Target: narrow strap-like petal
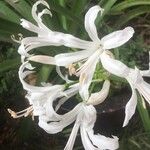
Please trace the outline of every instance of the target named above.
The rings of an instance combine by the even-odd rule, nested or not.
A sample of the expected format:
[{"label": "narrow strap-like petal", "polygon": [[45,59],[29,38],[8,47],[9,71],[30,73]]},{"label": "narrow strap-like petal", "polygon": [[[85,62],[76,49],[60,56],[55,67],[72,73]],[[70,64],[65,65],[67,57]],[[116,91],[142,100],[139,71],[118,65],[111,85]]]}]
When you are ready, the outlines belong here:
[{"label": "narrow strap-like petal", "polygon": [[91,95],[87,102],[87,104],[96,105],[100,104],[101,103],[105,100],[108,95],[110,86],[110,81],[109,80],[105,80],[105,81],[102,88],[99,92],[93,93]]},{"label": "narrow strap-like petal", "polygon": [[89,97],[89,93],[88,90],[90,85],[92,81],[93,75],[95,71],[96,65],[99,59],[100,51],[96,51],[93,55],[91,55],[85,63],[80,67],[78,72],[77,73],[78,76],[80,76],[79,81],[80,87],[79,91],[80,95],[82,98],[82,99],[86,101],[86,99],[87,101]]},{"label": "narrow strap-like petal", "polygon": [[38,33],[42,32],[42,29],[38,27],[32,23],[24,19],[21,19],[21,23],[20,23],[22,27],[32,32]]},{"label": "narrow strap-like petal", "polygon": [[130,69],[130,72],[128,76],[127,75],[127,80],[131,82],[130,83],[135,87],[133,88],[137,89],[140,94],[144,97],[146,101],[150,104],[150,84],[149,84],[146,82],[144,80],[141,74],[140,75],[140,70],[136,68],[134,69],[136,70]]},{"label": "narrow strap-like petal", "polygon": [[133,35],[134,33],[134,29],[131,27],[126,27],[125,29],[113,32],[103,37],[101,40],[103,47],[103,48],[108,50],[109,49],[115,48],[120,46],[127,42]]},{"label": "narrow strap-like petal", "polygon": [[128,74],[130,70],[125,64],[118,60],[116,60],[112,58],[105,52],[103,52],[100,57],[101,59],[102,64],[105,69],[109,72],[117,76],[125,78]]},{"label": "narrow strap-like petal", "polygon": [[89,9],[85,16],[85,28],[88,34],[92,40],[96,42],[100,42],[100,38],[99,40],[98,36],[95,24],[95,20],[97,16],[99,11],[101,11],[101,14],[103,10],[104,9],[100,8],[101,7],[97,5]]},{"label": "narrow strap-like petal", "polygon": [[37,22],[38,26],[48,31],[49,32],[51,32],[51,30],[46,27],[43,23],[41,18],[43,14],[50,14],[51,17],[51,12],[46,9],[48,11],[45,11],[41,13],[39,14],[41,15],[37,14],[37,6],[41,4],[47,7],[48,8],[50,8],[47,2],[42,0],[40,0],[38,1],[33,5],[32,10],[32,15],[36,22]]},{"label": "narrow strap-like petal", "polygon": [[128,123],[130,119],[131,119],[135,112],[137,104],[137,97],[136,92],[132,84],[129,82],[132,90],[132,95],[130,99],[126,105],[125,110],[125,117],[123,125],[124,128]]},{"label": "narrow strap-like petal", "polygon": [[71,97],[78,93],[79,89],[79,84],[73,84],[75,85],[69,88],[71,89],[69,89],[65,91],[64,90],[64,95],[66,95],[66,96],[60,99],[55,109],[56,112],[61,106],[62,105]]},{"label": "narrow strap-like petal", "polygon": [[114,136],[113,137],[113,138],[106,137],[102,135],[95,135],[93,129],[96,119],[96,112],[95,108],[91,105],[87,106],[85,106],[83,110],[84,110],[84,115],[81,127],[81,136],[82,142],[84,146],[85,149],[88,150],[104,150],[106,149],[111,150],[115,150],[119,147],[118,138]]},{"label": "narrow strap-like petal", "polygon": [[95,135],[93,130],[89,131],[87,131],[89,137],[93,144],[94,145],[99,148],[97,149],[100,150],[98,149],[103,150],[107,150],[105,149],[110,150],[117,150],[119,148],[119,144],[118,139],[116,136],[113,136],[113,138],[108,137],[98,134],[99,135]]},{"label": "narrow strap-like petal", "polygon": [[43,92],[50,91],[48,92],[58,89],[62,90],[63,88],[64,90],[64,86],[62,85],[57,85],[51,86],[53,85],[42,87],[43,86],[39,87],[41,86],[35,86],[31,85],[26,82],[25,82],[24,78],[28,75],[34,72],[35,71],[24,71],[27,67],[28,65],[29,67],[30,63],[26,62],[24,63],[20,66],[18,74],[19,74],[19,78],[22,84],[24,89],[28,91],[35,92],[40,92],[38,91]]},{"label": "narrow strap-like petal", "polygon": [[47,122],[42,119],[39,117],[39,126],[44,129],[47,133],[54,134],[60,132],[67,126],[74,122],[76,119],[77,113],[78,115],[81,110],[81,104],[78,104],[74,109],[67,113],[63,115],[60,115],[60,121],[56,121],[56,122],[52,120],[49,120],[53,122],[48,122]]},{"label": "narrow strap-like petal", "polygon": [[139,92],[150,105],[150,84],[149,84],[144,81],[142,83],[136,86],[136,87]]},{"label": "narrow strap-like petal", "polygon": [[56,63],[54,57],[43,55],[34,55],[36,56],[32,56],[28,58],[28,60],[40,63],[45,64],[52,65],[56,65]]},{"label": "narrow strap-like petal", "polygon": [[93,52],[94,51],[88,50],[83,50],[81,51],[69,53],[59,54],[55,56],[56,64],[59,66],[68,66],[73,63],[80,61],[89,57]]},{"label": "narrow strap-like petal", "polygon": [[77,134],[78,131],[82,120],[82,114],[83,116],[82,112],[79,114],[78,115],[73,128],[71,134],[70,133],[69,139],[64,149],[65,150],[72,150],[74,145],[74,144]]}]

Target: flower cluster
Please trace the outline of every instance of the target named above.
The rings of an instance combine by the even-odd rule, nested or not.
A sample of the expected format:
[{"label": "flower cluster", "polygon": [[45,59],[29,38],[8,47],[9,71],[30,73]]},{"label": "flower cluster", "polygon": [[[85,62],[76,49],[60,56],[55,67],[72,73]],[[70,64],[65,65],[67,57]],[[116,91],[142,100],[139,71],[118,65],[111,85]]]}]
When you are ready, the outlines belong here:
[{"label": "flower cluster", "polygon": [[[89,94],[89,90],[97,64],[101,63],[104,69],[110,73],[125,79],[127,80],[131,87],[132,95],[125,109],[125,118],[123,126],[126,126],[135,112],[137,101],[136,89],[143,96],[148,103],[150,103],[150,85],[143,80],[143,76],[150,76],[150,71],[148,70],[141,71],[136,68],[134,69],[130,68],[118,60],[116,60],[110,50],[120,46],[127,42],[134,34],[134,29],[131,27],[127,27],[122,30],[116,31],[109,34],[100,39],[99,38],[95,24],[95,20],[99,12],[102,14],[104,9],[97,5],[89,9],[85,16],[85,20],[84,22],[85,28],[91,40],[89,41],[83,40],[69,34],[53,31],[46,27],[42,20],[42,16],[45,14],[52,16],[49,5],[44,0],[39,0],[32,6],[32,15],[37,24],[35,25],[25,19],[21,19],[21,23],[22,27],[38,35],[33,37],[28,37],[21,39],[18,53],[21,55],[22,63],[19,70],[19,77],[23,87],[27,92],[26,98],[28,99],[31,106],[24,110],[16,113],[9,109],[9,111],[14,118],[25,116],[31,114],[39,117],[39,126],[44,129],[47,133],[54,134],[62,131],[66,127],[74,122],[74,126],[68,141],[64,150],[72,150],[78,130],[80,129],[81,137],[83,145],[86,150],[98,150],[109,149],[114,150],[118,148],[118,139],[116,136],[108,137],[98,134],[94,134],[93,128],[96,120],[96,109],[93,107],[103,102],[106,98],[109,92],[110,84],[110,80],[105,80],[103,84],[102,89],[98,92]],[[41,83],[41,86],[32,85],[26,82],[25,78],[35,72],[33,67],[31,66],[30,61],[38,62],[44,64],[55,65],[57,69],[57,73],[67,82],[69,86],[61,85],[53,85],[49,83]],[[38,55],[31,54],[30,50],[45,46],[63,46],[71,48],[81,49],[75,52],[58,54],[54,56]],[[78,103],[72,110],[62,115],[58,114],[57,111],[68,99],[78,93],[79,93],[82,99],[82,102]],[[69,80],[67,76],[63,76],[60,70],[60,66],[68,68],[68,75],[76,75],[79,79],[79,84]],[[37,10],[37,6],[40,4],[44,5],[46,8],[39,12]],[[55,108],[53,104],[56,100],[59,100]]]}]

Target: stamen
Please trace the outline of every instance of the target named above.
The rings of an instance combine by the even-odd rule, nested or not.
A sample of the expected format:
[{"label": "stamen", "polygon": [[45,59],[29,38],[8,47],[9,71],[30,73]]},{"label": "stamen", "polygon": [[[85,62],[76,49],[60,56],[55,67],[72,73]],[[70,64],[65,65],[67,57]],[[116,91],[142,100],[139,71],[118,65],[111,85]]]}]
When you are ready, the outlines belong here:
[{"label": "stamen", "polygon": [[79,80],[80,84],[83,84],[85,82],[86,78],[87,77],[85,73],[84,73],[80,75],[80,79]]},{"label": "stamen", "polygon": [[75,64],[71,64],[68,66],[69,72],[70,77],[71,76],[76,74]]},{"label": "stamen", "polygon": [[30,115],[33,115],[33,106],[32,106],[28,107],[28,108],[18,112],[12,111],[12,110],[8,108],[7,111],[10,113],[11,117],[16,118],[14,119],[22,117],[26,117]]},{"label": "stamen", "polygon": [[105,53],[111,57],[109,58],[113,58],[114,59],[115,58],[113,54],[113,53],[107,50],[105,50]]},{"label": "stamen", "polygon": [[20,32],[18,35],[18,39],[16,39],[15,35],[11,35],[11,39],[15,42],[20,44],[23,38],[23,36]]}]

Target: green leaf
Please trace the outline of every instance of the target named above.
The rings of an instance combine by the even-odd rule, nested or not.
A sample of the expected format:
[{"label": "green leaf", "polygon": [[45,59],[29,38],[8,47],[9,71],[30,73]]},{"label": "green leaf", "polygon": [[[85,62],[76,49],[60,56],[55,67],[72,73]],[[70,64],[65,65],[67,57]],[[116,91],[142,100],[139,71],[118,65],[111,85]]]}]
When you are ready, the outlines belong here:
[{"label": "green leaf", "polygon": [[70,11],[67,9],[66,9],[59,5],[53,0],[52,2],[52,0],[47,2],[49,3],[51,9],[62,15],[63,15],[68,19],[79,25],[82,25],[83,24],[81,19],[75,15]]},{"label": "green leaf", "polygon": [[2,30],[0,30],[0,41],[7,41],[5,42],[13,43],[13,41],[10,37],[10,33],[6,31]]},{"label": "green leaf", "polygon": [[[63,29],[67,31],[68,27],[67,25],[67,21],[65,16],[60,14],[59,16],[61,24],[62,24]],[[64,0],[56,0],[57,3],[61,6],[66,9],[66,4]]]},{"label": "green leaf", "polygon": [[97,18],[96,24],[99,24],[106,14],[108,14],[113,5],[115,4],[117,0],[111,0],[107,1],[107,2],[104,6],[104,8],[103,6],[104,11],[101,16]]},{"label": "green leaf", "polygon": [[31,6],[24,0],[18,0],[18,2],[16,3],[12,0],[5,0],[9,5],[15,9],[15,11],[16,11],[24,18],[31,21],[33,20],[31,13]]},{"label": "green leaf", "polygon": [[121,11],[125,9],[133,6],[142,5],[150,5],[150,0],[126,0],[114,6],[111,10],[112,12]]},{"label": "green leaf", "polygon": [[0,63],[0,73],[6,71],[11,70],[9,69],[17,68],[15,67],[19,66],[20,62],[20,58],[17,58],[13,59],[8,59]]},{"label": "green leaf", "polygon": [[16,13],[10,8],[8,6],[4,1],[0,1],[0,18],[2,18],[8,20],[12,22],[17,23],[19,24],[20,20],[20,16]]},{"label": "green leaf", "polygon": [[127,15],[122,15],[117,21],[115,27],[118,28],[119,28],[125,24],[132,19],[138,16],[143,14],[148,13],[150,12],[150,7],[148,6],[140,6],[140,7],[130,10],[132,11],[127,11],[129,12],[125,14]]},{"label": "green leaf", "polygon": [[137,106],[139,114],[140,114],[141,119],[143,123],[144,128],[146,132],[150,132],[150,118],[148,110],[147,110],[145,102],[143,97],[138,93],[138,102]]}]

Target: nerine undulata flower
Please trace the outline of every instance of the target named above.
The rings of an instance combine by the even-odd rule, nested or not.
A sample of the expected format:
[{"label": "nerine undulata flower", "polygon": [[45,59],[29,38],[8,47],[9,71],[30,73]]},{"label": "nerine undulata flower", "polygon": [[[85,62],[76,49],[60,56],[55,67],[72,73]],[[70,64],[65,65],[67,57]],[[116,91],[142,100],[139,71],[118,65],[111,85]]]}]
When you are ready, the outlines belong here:
[{"label": "nerine undulata flower", "polygon": [[75,122],[71,133],[67,143],[64,149],[65,150],[72,150],[74,145],[75,140],[79,129],[80,129],[81,137],[84,148],[89,150],[100,149],[100,150],[109,149],[114,150],[118,148],[118,139],[116,136],[112,136],[112,138],[103,136],[99,134],[95,135],[93,129],[96,119],[96,111],[93,105],[96,105],[102,103],[106,98],[108,94],[110,83],[107,79],[104,83],[103,87],[100,92],[95,93],[91,94],[91,95],[87,102],[84,101],[75,106],[73,109],[66,113],[62,115],[58,114],[56,109],[53,108],[53,103],[55,100],[55,95],[54,93],[54,97],[50,97],[45,106],[46,112],[46,113],[40,116],[39,117],[39,126],[44,129],[47,133],[54,134],[60,132],[66,127],[74,122]]},{"label": "nerine undulata flower", "polygon": [[144,81],[143,76],[149,76],[149,70],[141,71],[138,68],[132,69],[128,67],[123,63],[118,60],[116,60],[110,55],[106,52],[104,52],[101,56],[101,61],[103,65],[104,68],[109,72],[115,75],[126,79],[130,85],[131,86],[132,94],[130,99],[125,108],[125,118],[123,126],[126,126],[131,118],[135,112],[136,107],[137,103],[137,99],[136,90],[144,97],[146,101],[150,104],[150,84]]},{"label": "nerine undulata flower", "polygon": [[[29,62],[25,62],[20,66],[19,73],[19,77],[24,88],[29,93],[25,96],[28,99],[31,106],[29,108],[19,112],[21,115],[10,110],[8,110],[14,118],[22,117],[22,116],[26,117],[32,109],[33,116],[39,116],[39,126],[44,129],[47,133],[54,134],[60,132],[66,127],[74,122],[75,123],[68,141],[64,149],[69,150],[73,149],[73,147],[77,133],[80,127],[80,129],[82,142],[85,149],[93,150],[94,149],[109,149],[113,150],[117,149],[119,145],[118,143],[118,139],[116,136],[108,137],[99,134],[95,135],[93,129],[96,119],[96,111],[93,105],[97,105],[103,102],[106,98],[109,92],[110,84],[108,80],[105,81],[102,88],[99,92],[92,93],[88,100],[81,102],[75,106],[75,108],[67,113],[63,115],[58,115],[57,111],[68,99],[78,93],[79,87],[79,83],[71,85],[66,91],[64,85],[56,85],[46,84],[42,87],[31,85],[24,80],[30,74],[34,73],[33,68]],[[59,100],[55,108],[54,107],[53,102],[59,99]]]},{"label": "nerine undulata flower", "polygon": [[[81,62],[83,63],[77,70],[76,75],[80,77],[79,82],[80,80],[80,89],[79,91],[82,98],[86,100],[89,98],[89,94],[88,89],[91,83],[92,79],[96,66],[100,59],[101,54],[107,50],[109,50],[120,46],[127,42],[133,35],[134,31],[135,30],[131,27],[126,27],[126,28],[122,30],[116,31],[105,36],[101,39],[99,39],[95,24],[95,20],[99,12],[99,10],[102,14],[103,10],[100,6],[97,5],[89,9],[85,16],[85,20],[84,22],[85,28],[88,34],[91,39],[91,41],[85,41],[68,34],[60,33],[61,32],[54,34],[56,35],[50,37],[50,43],[52,37],[52,41],[56,39],[59,39],[59,44],[69,47],[83,49],[77,52],[59,54],[54,57],[45,56],[37,55],[29,58],[29,60],[40,62],[46,64],[50,64],[54,65],[61,66],[69,67],[70,64]],[[49,40],[49,37],[45,38]],[[44,43],[42,40],[40,43]]]}]

